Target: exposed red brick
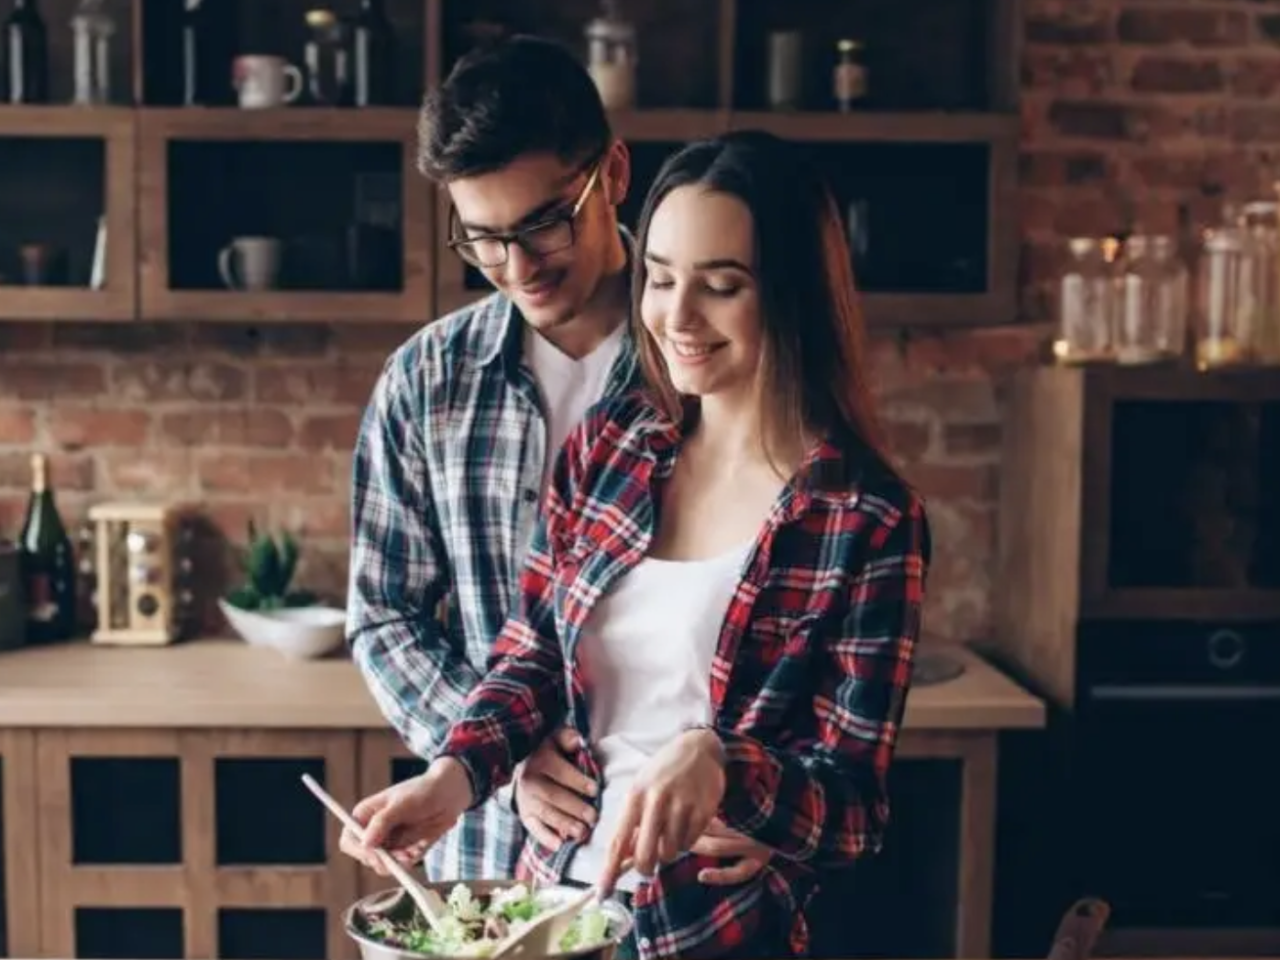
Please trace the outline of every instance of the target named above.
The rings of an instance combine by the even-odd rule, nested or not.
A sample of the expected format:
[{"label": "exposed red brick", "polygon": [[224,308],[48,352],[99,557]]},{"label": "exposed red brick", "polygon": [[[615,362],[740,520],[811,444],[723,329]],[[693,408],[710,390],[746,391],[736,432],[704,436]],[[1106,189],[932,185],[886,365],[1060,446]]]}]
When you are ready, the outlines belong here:
[{"label": "exposed red brick", "polygon": [[35,410],[28,408],[6,408],[0,407],[0,446],[8,445],[31,444],[35,438]]},{"label": "exposed red brick", "polygon": [[127,359],[113,373],[113,391],[118,398],[139,403],[158,401],[188,401],[209,402],[242,400],[247,397],[249,377],[245,369],[216,361],[160,358],[152,359]]},{"label": "exposed red brick", "polygon": [[47,349],[52,339],[53,323],[36,323],[0,321],[0,357],[9,357],[15,354]]},{"label": "exposed red brick", "polygon": [[298,432],[298,445],[304,449],[313,450],[333,449],[338,450],[351,450],[355,443],[362,414],[360,410],[353,410],[348,412],[307,416],[302,419]]},{"label": "exposed red brick", "polygon": [[294,434],[293,424],[288,416],[279,410],[266,407],[255,406],[232,410],[212,409],[195,409],[163,414],[158,425],[162,439],[186,446],[244,446],[282,448],[290,445]]},{"label": "exposed red brick", "polygon": [[1225,77],[1221,64],[1212,60],[1193,60],[1153,55],[1141,58],[1134,69],[1130,82],[1135,91],[1143,93],[1210,93],[1222,90],[1225,86]]},{"label": "exposed red brick", "polygon": [[998,455],[1003,432],[999,424],[965,423],[944,423],[943,428],[943,447],[947,454],[966,457],[973,456],[993,457]]},{"label": "exposed red brick", "polygon": [[274,527],[291,531],[300,538],[345,539],[350,535],[350,519],[349,498],[345,496],[328,497],[292,497],[273,505],[271,513],[271,522]]},{"label": "exposed red brick", "polygon": [[922,462],[905,467],[906,476],[921,492],[923,496],[942,500],[967,499],[982,501],[992,501],[996,490],[996,470],[992,464],[941,464]]},{"label": "exposed red brick", "polygon": [[1273,96],[1280,91],[1280,58],[1248,58],[1237,61],[1231,71],[1230,90],[1238,96],[1264,98]]},{"label": "exposed red brick", "polygon": [[1102,93],[1115,84],[1116,74],[1114,60],[1109,51],[1086,48],[1039,48],[1031,47],[1024,52],[1022,66],[1022,78],[1024,86],[1032,88],[1051,88],[1060,96],[1084,97]]},{"label": "exposed red brick", "polygon": [[255,368],[255,397],[260,402],[279,404],[299,404],[332,403],[344,405],[363,405],[367,402],[382,367],[382,362],[378,360],[355,364],[316,363],[260,364]]},{"label": "exposed red brick", "polygon": [[900,461],[917,461],[929,448],[932,432],[930,424],[926,422],[901,420],[890,420],[884,424],[887,442],[892,455]]},{"label": "exposed red brick", "polygon": [[323,458],[297,453],[260,453],[218,452],[197,454],[197,476],[203,490],[208,494],[226,493],[272,495],[297,492],[308,493],[336,493],[334,463]]},{"label": "exposed red brick", "polygon": [[1108,159],[1104,152],[1090,150],[1035,150],[1024,151],[1020,159],[1020,181],[1026,187],[1057,187],[1086,185],[1105,181],[1108,175]]},{"label": "exposed red brick", "polygon": [[0,538],[8,539],[17,538],[24,520],[28,501],[27,497],[18,494],[8,493],[0,493]]},{"label": "exposed red brick", "polygon": [[1091,45],[1102,44],[1111,38],[1114,16],[1110,9],[1094,7],[1081,3],[1060,5],[1054,9],[1028,11],[1025,21],[1025,40],[1032,44],[1074,45]]},{"label": "exposed red brick", "polygon": [[1222,9],[1211,4],[1178,6],[1163,4],[1136,4],[1121,11],[1117,25],[1117,36],[1124,43],[1159,45],[1184,44],[1197,47],[1219,47],[1245,44],[1249,37],[1249,18],[1243,11]]},{"label": "exposed red brick", "polygon": [[103,366],[99,363],[55,359],[39,360],[4,356],[0,358],[0,400],[41,401],[97,398],[106,391],[106,379]]},{"label": "exposed red brick", "polygon": [[97,455],[102,468],[105,490],[124,495],[143,494],[160,498],[191,499],[193,473],[191,453],[180,448],[139,448],[130,450],[109,450]]},{"label": "exposed red brick", "polygon": [[1268,105],[1250,105],[1239,106],[1231,115],[1231,136],[1238,142],[1246,144],[1255,144],[1263,141],[1271,143],[1280,141],[1280,107]]},{"label": "exposed red brick", "polygon": [[[51,453],[48,458],[48,481],[55,490],[81,491],[93,489],[95,477],[94,462],[88,456]],[[34,451],[27,452],[0,452],[0,489],[29,490],[31,482],[31,455]]]},{"label": "exposed red brick", "polygon": [[49,438],[61,447],[70,449],[124,446],[137,446],[144,443],[149,433],[151,417],[145,410],[54,405],[47,412],[46,419]]}]

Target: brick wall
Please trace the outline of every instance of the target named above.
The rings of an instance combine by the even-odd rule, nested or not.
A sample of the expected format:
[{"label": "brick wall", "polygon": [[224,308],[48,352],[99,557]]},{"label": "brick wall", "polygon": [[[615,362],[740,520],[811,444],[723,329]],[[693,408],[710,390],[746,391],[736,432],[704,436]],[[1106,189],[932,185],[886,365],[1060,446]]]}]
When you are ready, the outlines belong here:
[{"label": "brick wall", "polygon": [[[927,629],[937,635],[967,639],[988,629],[1001,414],[999,380],[1008,370],[1033,361],[1043,348],[1054,238],[1072,233],[1109,231],[1134,223],[1146,229],[1170,229],[1184,199],[1200,219],[1216,216],[1224,195],[1247,196],[1268,190],[1280,141],[1280,106],[1268,101],[1280,88],[1280,4],[1223,0],[1027,0],[1022,218],[1025,239],[1023,325],[876,343],[875,376],[897,452],[930,499],[937,549]],[[300,326],[254,330],[216,325],[128,326],[0,324],[0,531],[15,531],[25,496],[28,451],[37,447],[55,452],[54,473],[65,515],[76,520],[93,499],[158,492],[203,503],[212,527],[240,540],[248,517],[298,530],[304,538],[303,580],[323,590],[340,591],[344,576],[348,453],[360,410],[383,357],[404,335],[403,329]]]}]

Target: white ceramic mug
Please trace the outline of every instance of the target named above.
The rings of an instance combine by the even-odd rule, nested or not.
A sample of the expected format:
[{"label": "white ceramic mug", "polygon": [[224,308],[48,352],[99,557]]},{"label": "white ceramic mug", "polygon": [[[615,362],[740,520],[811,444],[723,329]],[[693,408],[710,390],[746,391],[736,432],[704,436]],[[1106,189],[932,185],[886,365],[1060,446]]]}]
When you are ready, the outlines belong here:
[{"label": "white ceramic mug", "polygon": [[273,237],[236,237],[220,251],[218,258],[218,269],[224,283],[229,289],[255,291],[274,289],[277,285],[280,265],[280,241]]},{"label": "white ceramic mug", "polygon": [[246,109],[260,109],[278,107],[293,102],[301,94],[304,84],[301,71],[282,57],[269,55],[243,55],[233,59],[232,84],[238,95],[240,107]]}]

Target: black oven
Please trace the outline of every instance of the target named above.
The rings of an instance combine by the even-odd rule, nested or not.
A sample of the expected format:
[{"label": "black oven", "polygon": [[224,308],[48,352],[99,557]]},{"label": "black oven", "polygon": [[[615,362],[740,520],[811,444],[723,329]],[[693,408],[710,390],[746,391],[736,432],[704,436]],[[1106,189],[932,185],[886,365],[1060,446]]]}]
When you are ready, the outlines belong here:
[{"label": "black oven", "polygon": [[1072,833],[1080,839],[1080,863],[1089,891],[1110,901],[1115,926],[1171,928],[1280,928],[1280,623],[1252,624],[1173,623],[1167,622],[1082,623],[1079,638],[1076,780],[1069,794],[1077,798]]}]

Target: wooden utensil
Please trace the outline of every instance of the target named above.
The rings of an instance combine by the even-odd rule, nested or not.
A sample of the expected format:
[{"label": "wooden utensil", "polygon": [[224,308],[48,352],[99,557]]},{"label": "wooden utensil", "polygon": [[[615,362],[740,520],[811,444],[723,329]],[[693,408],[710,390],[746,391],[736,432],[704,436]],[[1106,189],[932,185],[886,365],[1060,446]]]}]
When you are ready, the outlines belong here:
[{"label": "wooden utensil", "polygon": [[[433,930],[444,936],[443,923],[447,908],[439,894],[425,887],[389,853],[381,848],[374,848],[375,855],[413,900]],[[363,843],[365,835],[363,826],[316,781],[308,774],[303,774],[301,778],[303,783],[326,807],[337,819],[350,829]]]},{"label": "wooden utensil", "polygon": [[490,955],[489,960],[497,960],[502,957],[514,960],[523,957],[550,957],[563,952],[559,947],[559,943],[574,920],[587,905],[598,898],[598,889],[592,887],[536,916],[518,931],[502,940]]}]

